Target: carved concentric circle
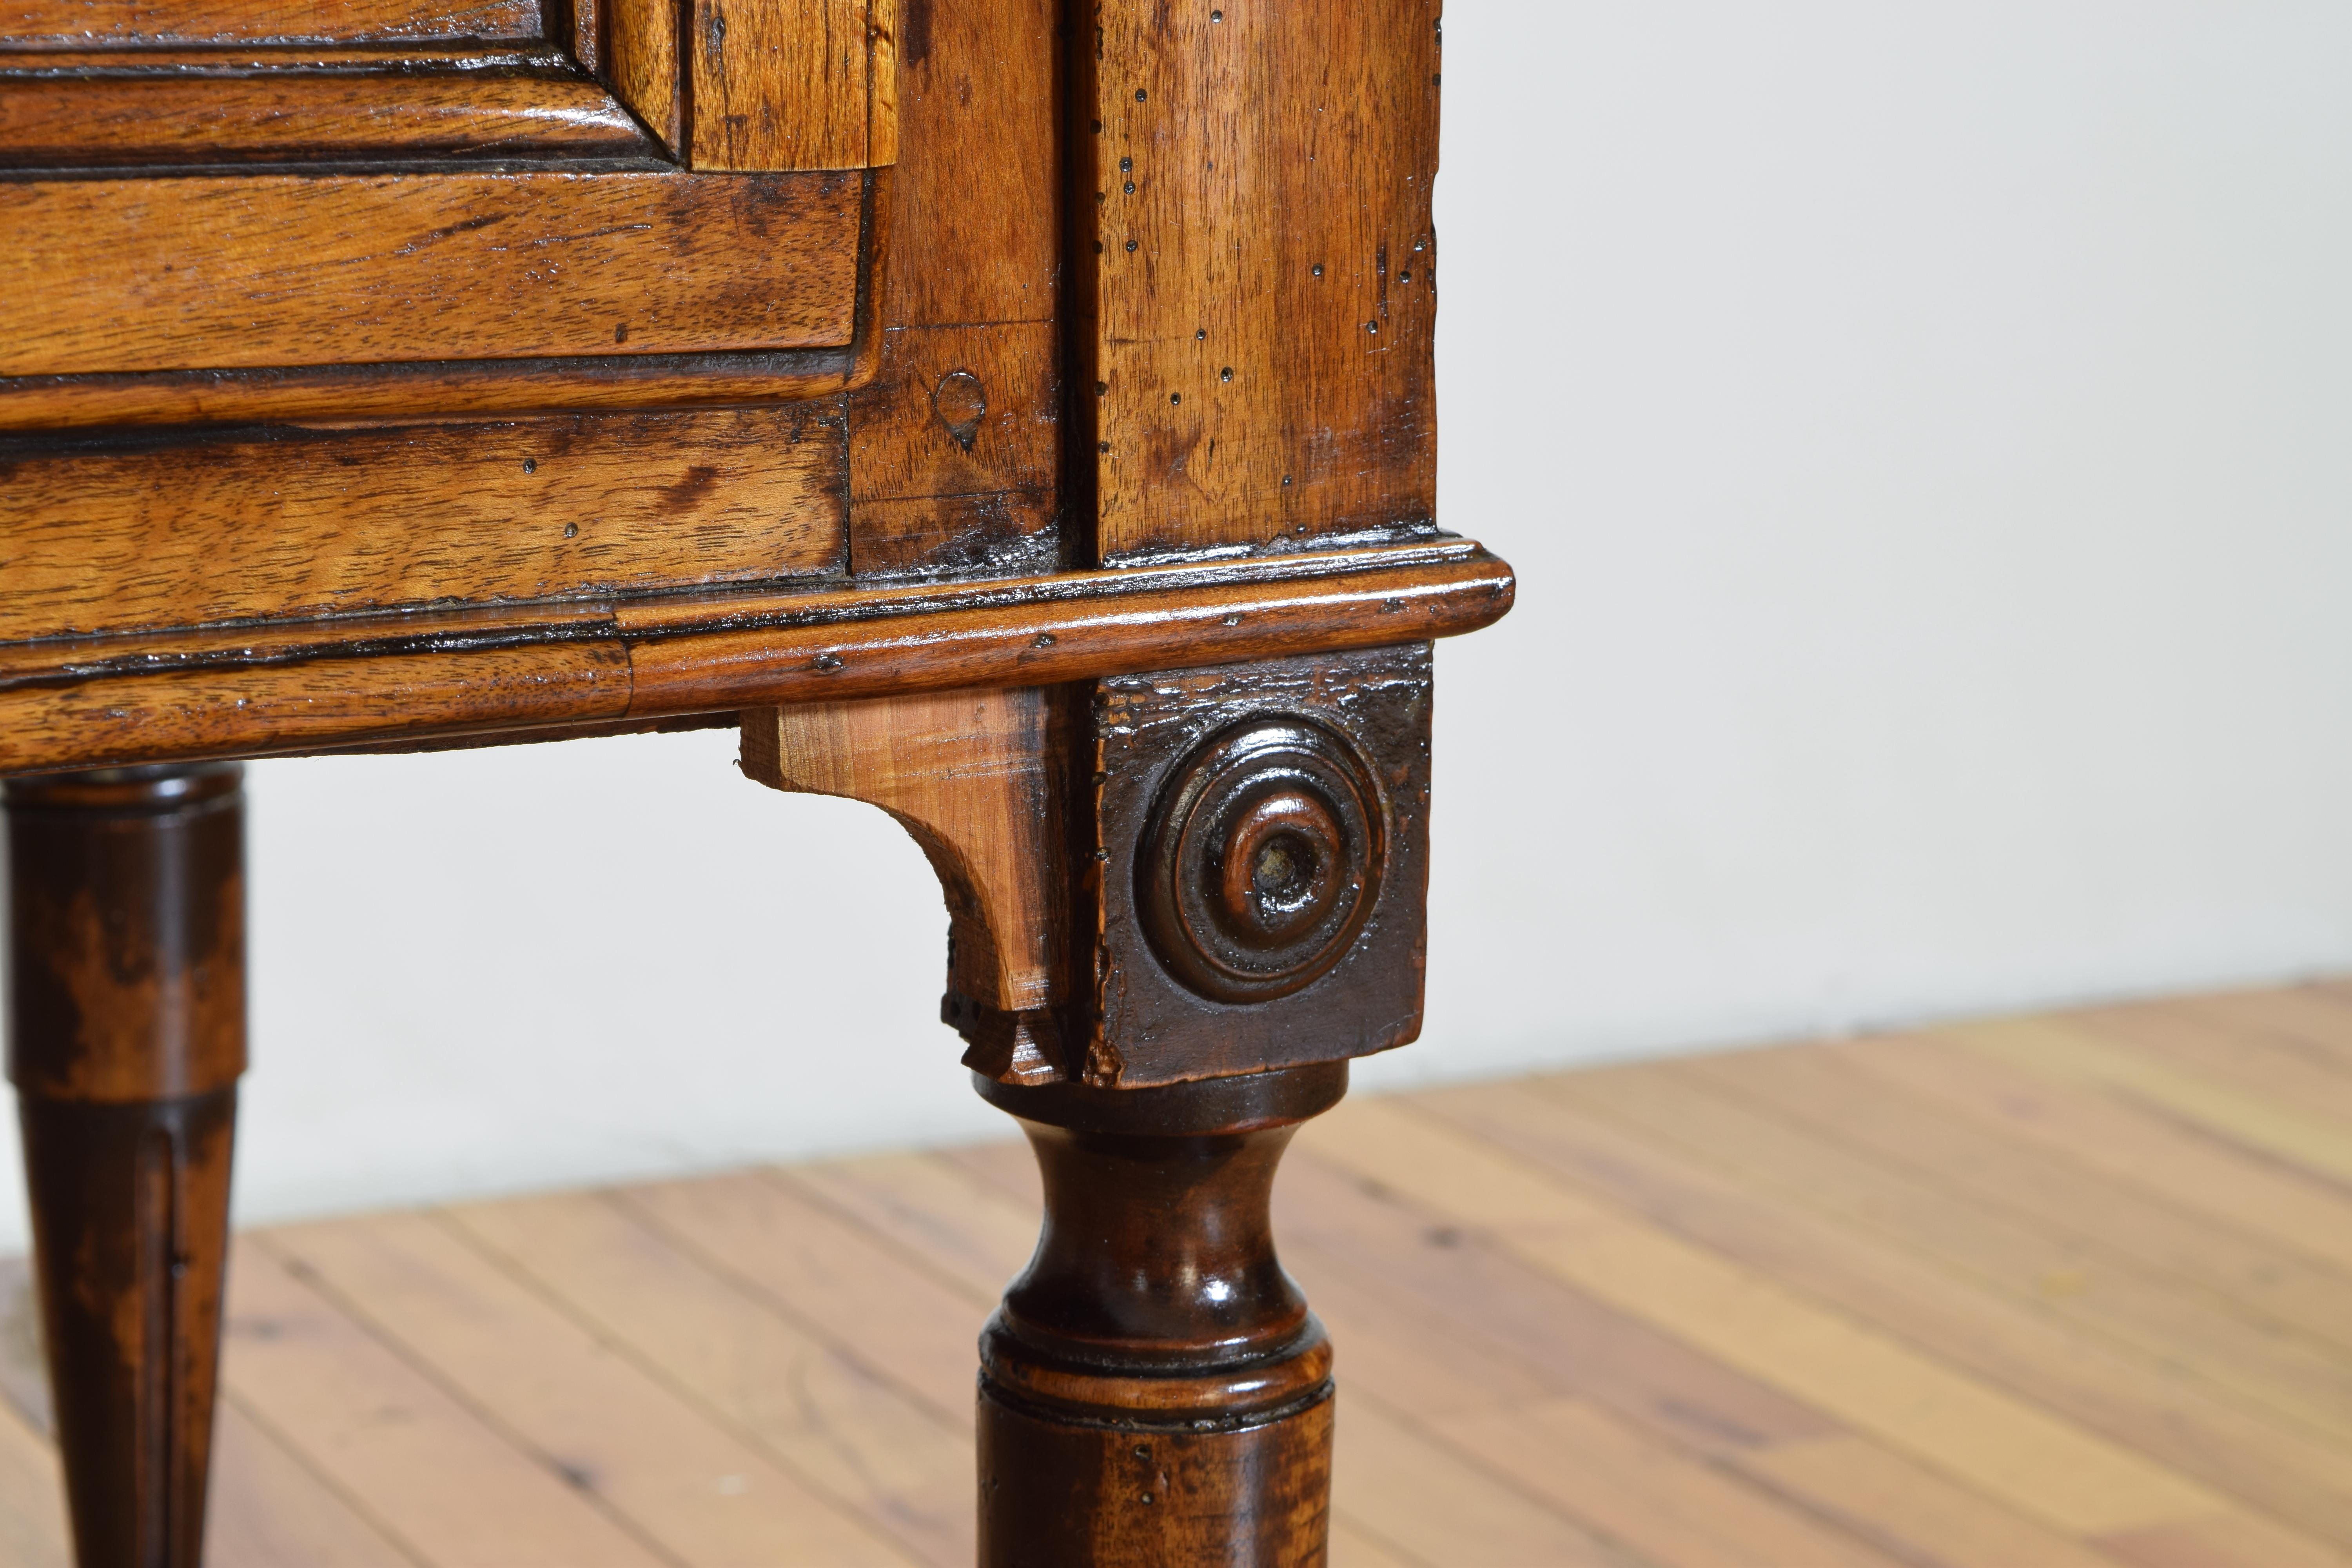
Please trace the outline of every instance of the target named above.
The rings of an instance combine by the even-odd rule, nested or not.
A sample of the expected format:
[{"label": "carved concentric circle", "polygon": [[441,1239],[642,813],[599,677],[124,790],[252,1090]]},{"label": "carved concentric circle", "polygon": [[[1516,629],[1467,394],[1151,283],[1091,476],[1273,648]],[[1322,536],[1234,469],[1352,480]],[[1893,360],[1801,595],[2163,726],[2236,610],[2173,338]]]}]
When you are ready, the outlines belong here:
[{"label": "carved concentric circle", "polygon": [[1259,1002],[1297,992],[1328,972],[1353,944],[1377,899],[1386,859],[1386,814],[1376,776],[1350,741],[1315,721],[1291,715],[1251,720],[1209,739],[1176,768],[1154,808],[1137,866],[1138,902],[1147,937],[1170,971],[1199,994],[1229,1003]]}]

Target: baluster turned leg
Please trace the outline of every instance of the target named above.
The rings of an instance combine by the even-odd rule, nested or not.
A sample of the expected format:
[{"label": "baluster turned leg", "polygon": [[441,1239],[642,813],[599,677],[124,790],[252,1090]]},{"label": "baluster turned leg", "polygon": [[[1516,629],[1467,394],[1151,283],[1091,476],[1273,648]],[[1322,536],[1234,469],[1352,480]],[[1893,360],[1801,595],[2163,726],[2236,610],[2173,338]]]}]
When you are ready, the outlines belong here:
[{"label": "baluster turned leg", "polygon": [[47,1350],[78,1560],[83,1568],[194,1568],[201,1554],[224,1274],[236,1082],[246,1062],[240,768],[218,764],[20,778],[6,784],[11,899],[8,1072],[19,1097]]},{"label": "baluster turned leg", "polygon": [[1024,1088],[974,1076],[982,1095],[1022,1120],[1045,1174],[1045,1218],[1037,1253],[982,1334],[979,1402],[980,1559],[984,1568],[1178,1568],[1204,1563],[1288,1568],[1324,1561],[1333,1423],[1330,1342],[1276,1258],[1267,1208],[1276,1164],[1297,1123],[1336,1103],[1347,1086],[1347,1064],[1340,1062],[1152,1089],[1112,1091],[1067,1083]]}]

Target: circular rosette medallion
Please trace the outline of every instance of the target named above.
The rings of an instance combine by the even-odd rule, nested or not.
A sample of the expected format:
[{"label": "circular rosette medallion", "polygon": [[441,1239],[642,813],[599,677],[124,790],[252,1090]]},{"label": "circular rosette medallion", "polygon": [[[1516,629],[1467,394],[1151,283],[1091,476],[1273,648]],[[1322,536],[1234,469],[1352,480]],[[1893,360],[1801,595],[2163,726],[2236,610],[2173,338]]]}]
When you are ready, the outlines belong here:
[{"label": "circular rosette medallion", "polygon": [[1244,722],[1210,738],[1177,768],[1158,800],[1137,866],[1138,904],[1151,948],[1173,973],[1199,994],[1231,1004],[1259,1002],[1297,992],[1328,971],[1352,946],[1377,900],[1386,860],[1386,810],[1376,775],[1350,741],[1304,717],[1271,716]]}]

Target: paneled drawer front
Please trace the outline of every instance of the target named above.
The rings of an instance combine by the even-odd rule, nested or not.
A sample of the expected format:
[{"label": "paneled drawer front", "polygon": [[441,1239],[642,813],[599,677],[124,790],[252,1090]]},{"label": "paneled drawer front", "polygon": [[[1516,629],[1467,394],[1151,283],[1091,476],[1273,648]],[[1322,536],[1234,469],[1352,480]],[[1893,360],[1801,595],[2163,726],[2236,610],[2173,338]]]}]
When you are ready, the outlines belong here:
[{"label": "paneled drawer front", "polygon": [[0,450],[0,645],[33,638],[417,605],[496,603],[768,580],[838,571],[845,556],[845,437],[837,400],[814,405],[496,421],[363,431],[262,430],[240,437],[82,443],[37,455]]},{"label": "paneled drawer front", "polygon": [[301,176],[24,182],[0,187],[0,376],[613,353],[719,352],[844,345],[851,338],[857,258],[860,182],[839,174],[751,174],[704,179],[678,174],[540,174],[310,178]]},{"label": "paneled drawer front", "polygon": [[779,403],[839,393],[871,376],[877,349],[860,310],[872,299],[896,139],[888,0],[708,0],[688,48],[683,8],[668,0],[469,8],[468,0],[350,0],[303,8],[255,0],[0,0],[0,430]]}]

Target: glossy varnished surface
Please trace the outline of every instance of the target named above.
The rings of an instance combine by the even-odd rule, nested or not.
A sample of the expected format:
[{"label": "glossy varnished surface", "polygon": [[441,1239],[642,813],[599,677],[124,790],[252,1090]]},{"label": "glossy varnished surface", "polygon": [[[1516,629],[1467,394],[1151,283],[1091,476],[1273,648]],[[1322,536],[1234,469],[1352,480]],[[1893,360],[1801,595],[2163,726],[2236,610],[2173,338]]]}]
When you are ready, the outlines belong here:
[{"label": "glossy varnished surface", "polygon": [[[2158,1003],[1905,1037],[1717,1056],[1342,1104],[1299,1134],[1275,1190],[1280,1254],[1339,1343],[1333,1562],[1344,1568],[1534,1562],[1664,1567],[2322,1568],[2352,1553],[2352,1450],[2332,1381],[2352,1356],[2352,1197],[2347,1197],[2352,984]],[[970,1563],[972,1336],[1036,1241],[1037,1184],[1029,1150],[1008,1142],[262,1231],[241,1237],[234,1268],[212,1543],[219,1568],[782,1561]],[[59,1568],[54,1462],[20,1412],[30,1403],[22,1301],[11,1307],[0,1423],[0,1559]]]},{"label": "glossy varnished surface", "polygon": [[254,754],[352,743],[983,686],[1037,685],[1176,665],[1388,645],[1472,630],[1507,613],[1517,584],[1507,566],[1474,546],[1451,544],[1280,557],[1219,570],[1180,566],[992,582],[586,600],[468,611],[212,628],[136,638],[58,639],[0,649],[0,772],[149,757]]},{"label": "glossy varnished surface", "polygon": [[42,1333],[53,1386],[71,1391],[57,1404],[79,1568],[197,1568],[203,1536],[220,1329],[236,1080],[246,1063],[241,769],[219,764],[11,781],[5,787],[10,878],[6,1030],[9,1080],[16,1089],[39,1278]]},{"label": "glossy varnished surface", "polygon": [[0,52],[0,169],[359,162],[370,159],[650,159],[659,151],[618,100],[562,55],[543,49],[214,49]]}]

